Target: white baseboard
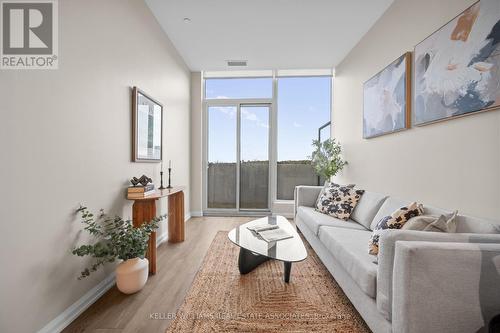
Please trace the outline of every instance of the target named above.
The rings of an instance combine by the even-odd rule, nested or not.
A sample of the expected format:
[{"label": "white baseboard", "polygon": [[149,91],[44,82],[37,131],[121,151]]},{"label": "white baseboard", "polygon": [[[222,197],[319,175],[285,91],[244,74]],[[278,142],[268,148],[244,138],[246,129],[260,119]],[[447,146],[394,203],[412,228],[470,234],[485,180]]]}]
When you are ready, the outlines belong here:
[{"label": "white baseboard", "polygon": [[203,212],[201,211],[193,211],[192,213],[191,211],[191,216],[194,217],[201,217],[203,216]]},{"label": "white baseboard", "polygon": [[164,242],[167,241],[168,236],[168,232],[166,232],[162,234],[157,236],[156,244],[156,248],[157,247]]},{"label": "white baseboard", "polygon": [[83,296],[41,329],[37,333],[59,333],[96,301],[115,284],[115,273],[113,272],[107,277]]}]

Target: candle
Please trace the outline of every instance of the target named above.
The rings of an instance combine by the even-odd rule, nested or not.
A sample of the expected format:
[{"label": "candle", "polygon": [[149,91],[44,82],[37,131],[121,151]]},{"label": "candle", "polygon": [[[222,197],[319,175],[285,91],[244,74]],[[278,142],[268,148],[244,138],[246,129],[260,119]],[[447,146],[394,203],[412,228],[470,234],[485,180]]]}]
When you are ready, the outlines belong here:
[{"label": "candle", "polygon": [[163,173],[163,161],[161,161],[161,170]]},{"label": "candle", "polygon": [[169,168],[171,168],[171,160],[169,160]]}]

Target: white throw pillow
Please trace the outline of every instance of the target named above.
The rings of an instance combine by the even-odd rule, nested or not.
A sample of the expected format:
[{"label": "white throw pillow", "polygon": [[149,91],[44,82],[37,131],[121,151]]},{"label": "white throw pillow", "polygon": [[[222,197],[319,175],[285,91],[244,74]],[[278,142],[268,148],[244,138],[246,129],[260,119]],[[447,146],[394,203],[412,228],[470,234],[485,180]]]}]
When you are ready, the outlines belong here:
[{"label": "white throw pillow", "polygon": [[455,233],[457,228],[456,224],[457,220],[456,217],[459,211],[454,211],[453,213],[439,216],[435,215],[422,215],[411,218],[408,222],[403,225],[402,230],[410,230],[425,231],[440,232]]},{"label": "white throw pillow", "polygon": [[408,220],[423,213],[423,206],[415,202],[411,202],[408,206],[402,207],[397,210],[390,215],[386,216],[379,221],[373,231],[372,237],[370,238],[369,245],[369,253],[373,255],[377,255],[379,248],[379,241],[381,230],[390,229],[401,229]]},{"label": "white throw pillow", "polygon": [[325,184],[325,185],[316,202],[316,210],[322,213],[344,220],[348,220],[359,200],[364,192],[364,190],[354,189],[354,185],[340,185],[333,183]]}]

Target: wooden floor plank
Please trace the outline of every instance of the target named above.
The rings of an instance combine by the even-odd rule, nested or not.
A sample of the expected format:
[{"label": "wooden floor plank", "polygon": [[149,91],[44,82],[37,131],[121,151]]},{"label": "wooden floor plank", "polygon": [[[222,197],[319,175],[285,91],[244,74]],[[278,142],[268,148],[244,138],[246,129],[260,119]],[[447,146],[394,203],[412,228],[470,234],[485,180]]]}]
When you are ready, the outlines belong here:
[{"label": "wooden floor plank", "polygon": [[[174,314],[182,303],[187,293],[209,247],[217,232],[221,230],[228,231],[238,225],[255,219],[251,217],[203,217],[199,218],[193,218],[186,222],[186,241],[179,243],[163,243],[158,247],[157,262],[157,274],[150,277],[144,289],[133,295],[124,295],[117,290],[116,286],[112,288],[68,326],[63,332],[91,332],[95,333],[114,332],[128,333],[133,332],[164,332],[170,323],[169,314]],[[151,319],[151,316],[155,317],[159,319]]]}]

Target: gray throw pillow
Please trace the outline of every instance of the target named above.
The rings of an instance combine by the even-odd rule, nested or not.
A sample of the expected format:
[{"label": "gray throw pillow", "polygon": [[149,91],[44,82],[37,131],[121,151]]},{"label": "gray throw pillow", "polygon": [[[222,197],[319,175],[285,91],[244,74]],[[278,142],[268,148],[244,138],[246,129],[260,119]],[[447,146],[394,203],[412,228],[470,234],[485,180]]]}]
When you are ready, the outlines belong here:
[{"label": "gray throw pillow", "polygon": [[456,218],[458,211],[453,212],[455,213],[450,214],[437,216],[433,215],[422,215],[411,218],[407,223],[403,225],[402,230],[409,230],[426,231],[437,232],[456,233]]}]

